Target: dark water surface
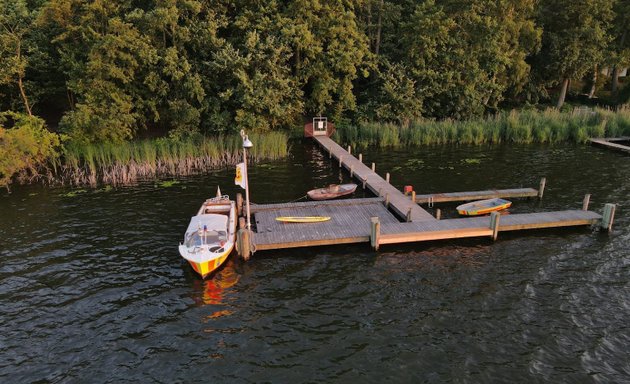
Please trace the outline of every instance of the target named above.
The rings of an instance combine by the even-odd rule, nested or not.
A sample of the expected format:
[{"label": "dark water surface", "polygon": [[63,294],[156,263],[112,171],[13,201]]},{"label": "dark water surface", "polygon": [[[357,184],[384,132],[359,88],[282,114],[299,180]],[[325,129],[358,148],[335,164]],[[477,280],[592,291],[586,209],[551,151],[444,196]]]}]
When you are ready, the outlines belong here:
[{"label": "dark water surface", "polygon": [[[0,192],[0,383],[117,383],[134,382],[181,383],[422,382],[490,383],[501,382],[629,383],[630,375],[630,156],[591,147],[440,147],[390,152],[364,151],[364,162],[376,162],[378,173],[390,172],[393,185],[413,185],[418,193],[538,186],[541,177],[548,177],[544,200],[514,199],[513,213],[580,208],[585,193],[592,193],[591,209],[601,212],[605,202],[619,203],[612,234],[589,228],[560,229],[501,234],[496,242],[484,238],[385,246],[377,254],[364,245],[258,252],[247,264],[234,258],[211,280],[201,281],[177,253],[177,245],[191,217],[205,197],[212,197],[217,185],[234,197],[233,169],[182,180],[169,188],[150,181],[134,187],[69,194],[70,189],[49,189],[38,186],[14,187],[13,193]],[[296,142],[290,159],[250,166],[253,203],[290,201],[302,197],[308,189],[350,179],[311,144]],[[442,205],[443,215],[453,217],[454,205]]]}]

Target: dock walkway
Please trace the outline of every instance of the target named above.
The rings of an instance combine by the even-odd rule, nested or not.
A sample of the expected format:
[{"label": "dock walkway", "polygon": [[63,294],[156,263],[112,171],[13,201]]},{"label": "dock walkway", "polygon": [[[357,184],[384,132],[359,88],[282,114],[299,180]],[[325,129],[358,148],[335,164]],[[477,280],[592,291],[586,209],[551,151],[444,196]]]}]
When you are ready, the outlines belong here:
[{"label": "dock walkway", "polygon": [[[288,248],[307,246],[369,242],[370,236],[370,223],[371,217],[378,217],[383,224],[392,224],[399,223],[398,219],[389,212],[384,205],[384,198],[363,198],[361,199],[352,199],[279,204],[252,205],[251,210],[254,215],[257,230],[253,235],[253,241],[257,250]],[[327,216],[331,217],[330,221],[315,223],[288,223],[275,220],[278,216]]]},{"label": "dock walkway", "polygon": [[401,219],[413,222],[426,221],[438,221],[433,216],[415,203],[410,197],[406,196],[400,191],[385,180],[370,168],[357,159],[328,137],[322,136],[314,137],[315,141],[333,157],[339,160],[340,165],[349,170],[353,176],[365,183],[367,187],[376,195],[384,198],[389,203],[390,207]]},{"label": "dock walkway", "polygon": [[606,138],[590,139],[590,142],[593,144],[628,153],[630,153],[630,146],[619,143],[625,143],[630,142],[630,137],[621,137],[619,138]]}]

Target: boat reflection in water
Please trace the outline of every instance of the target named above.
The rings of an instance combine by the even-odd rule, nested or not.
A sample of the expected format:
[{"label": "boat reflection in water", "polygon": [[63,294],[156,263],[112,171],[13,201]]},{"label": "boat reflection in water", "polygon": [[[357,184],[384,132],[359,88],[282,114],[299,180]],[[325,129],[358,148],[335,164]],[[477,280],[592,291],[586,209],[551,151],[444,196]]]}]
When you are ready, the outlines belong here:
[{"label": "boat reflection in water", "polygon": [[[197,279],[193,279],[193,299],[195,303],[200,306],[209,305],[225,305],[224,299],[225,293],[239,281],[241,275],[236,271],[234,261],[228,260],[224,267],[217,271],[212,278],[205,280]],[[232,311],[222,310],[209,315],[209,318],[222,316],[230,314]]]}]

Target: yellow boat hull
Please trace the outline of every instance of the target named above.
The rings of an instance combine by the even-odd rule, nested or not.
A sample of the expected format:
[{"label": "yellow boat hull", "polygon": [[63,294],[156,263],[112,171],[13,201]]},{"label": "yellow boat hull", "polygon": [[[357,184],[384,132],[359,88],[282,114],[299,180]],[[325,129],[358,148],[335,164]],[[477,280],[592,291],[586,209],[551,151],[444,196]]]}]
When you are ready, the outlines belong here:
[{"label": "yellow boat hull", "polygon": [[195,272],[196,272],[203,278],[205,278],[213,272],[217,270],[227,259],[232,251],[232,247],[228,250],[219,257],[208,261],[198,262],[187,260]]},{"label": "yellow boat hull", "polygon": [[512,204],[511,202],[503,199],[496,198],[492,199],[482,200],[461,205],[456,208],[459,214],[465,216],[476,216],[488,214],[495,211],[500,211],[509,208]]}]

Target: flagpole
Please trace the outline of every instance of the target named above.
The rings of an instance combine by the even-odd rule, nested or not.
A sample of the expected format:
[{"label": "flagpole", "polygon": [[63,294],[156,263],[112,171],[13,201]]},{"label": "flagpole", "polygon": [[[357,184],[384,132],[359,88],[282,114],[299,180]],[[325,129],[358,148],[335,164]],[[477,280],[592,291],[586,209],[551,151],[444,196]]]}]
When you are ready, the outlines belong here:
[{"label": "flagpole", "polygon": [[252,142],[248,138],[243,129],[240,133],[243,140],[243,152],[244,174],[245,183],[246,201],[247,229],[251,231],[250,209],[249,188],[248,176],[247,159],[247,149],[253,147]]}]

